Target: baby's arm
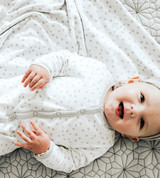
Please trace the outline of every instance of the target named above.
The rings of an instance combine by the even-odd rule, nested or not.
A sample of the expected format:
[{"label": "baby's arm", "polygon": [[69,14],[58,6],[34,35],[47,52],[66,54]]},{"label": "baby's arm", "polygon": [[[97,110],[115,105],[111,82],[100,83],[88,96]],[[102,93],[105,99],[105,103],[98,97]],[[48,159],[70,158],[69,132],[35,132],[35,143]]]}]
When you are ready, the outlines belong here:
[{"label": "baby's arm", "polygon": [[36,59],[34,63],[30,66],[23,78],[22,81],[23,84],[24,82],[24,87],[27,87],[29,84],[29,86],[32,91],[36,89],[40,89],[44,88],[51,78],[59,76],[66,75],[68,64],[68,60],[73,54],[66,50],[62,50],[60,51],[52,52],[48,54],[42,56]]},{"label": "baby's arm", "polygon": [[32,121],[30,121],[31,124],[34,130],[32,131],[29,130],[26,126],[22,124],[21,126],[24,131],[25,131],[27,135],[26,135],[22,132],[18,130],[17,132],[20,137],[26,142],[24,143],[15,142],[14,144],[20,147],[27,149],[31,151],[36,155],[39,154],[44,153],[49,149],[50,145],[50,140],[48,135],[43,132],[43,130],[42,130]]},{"label": "baby's arm", "polygon": [[48,82],[49,82],[50,76],[48,71],[44,68],[38,65],[32,64],[34,65],[31,65],[24,76],[22,80],[22,83],[24,83],[24,87],[27,87],[29,85],[30,88],[33,92],[36,89],[43,89]]},{"label": "baby's arm", "polygon": [[55,143],[51,141],[50,149],[47,152],[47,153],[39,157],[35,156],[37,160],[38,160],[43,163],[46,167],[48,167],[57,171],[62,171],[67,173],[71,173],[70,172],[86,166],[88,165],[97,158],[101,156],[109,149],[111,145],[108,146],[108,148],[99,148],[98,145],[93,147],[84,148],[79,145],[79,148],[67,148],[60,145],[56,145]]},{"label": "baby's arm", "polygon": [[[48,135],[43,132],[32,120],[31,123],[30,121],[31,125],[32,125],[34,130],[30,131],[26,126],[22,124],[21,126],[26,133],[26,134],[18,130],[17,132],[21,138],[26,142],[24,143],[15,142],[14,144],[25,149],[32,151],[35,155],[36,159],[43,163],[46,166],[52,169],[59,171],[67,172],[67,173],[85,166],[89,164],[94,160],[104,154],[107,150],[107,148],[86,148],[88,149],[82,148],[66,148],[62,146],[57,145],[49,139]],[[37,155],[42,153],[46,153],[41,156],[36,156]]]},{"label": "baby's arm", "polygon": [[[100,148],[96,147],[88,148],[81,148],[81,146],[78,147],[80,148],[64,148],[66,147],[56,145],[54,142],[49,139],[48,135],[43,132],[33,121],[31,121],[31,125],[32,125],[34,130],[30,131],[26,126],[22,124],[21,126],[26,133],[26,134],[18,130],[17,132],[21,138],[26,142],[24,143],[15,142],[14,144],[18,146],[29,150],[33,152],[35,155],[36,159],[43,163],[46,166],[52,169],[59,171],[67,172],[68,173],[74,170],[76,170],[89,164],[94,160],[104,154],[111,145],[109,143],[108,148]],[[46,153],[41,156],[36,156],[37,155],[42,153]]]}]

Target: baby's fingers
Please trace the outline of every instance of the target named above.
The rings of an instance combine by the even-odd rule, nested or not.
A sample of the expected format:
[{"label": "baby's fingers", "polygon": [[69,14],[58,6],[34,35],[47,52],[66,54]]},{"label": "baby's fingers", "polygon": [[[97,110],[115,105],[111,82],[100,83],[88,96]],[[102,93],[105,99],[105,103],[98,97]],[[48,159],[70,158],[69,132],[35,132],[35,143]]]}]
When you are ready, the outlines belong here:
[{"label": "baby's fingers", "polygon": [[33,91],[36,89],[42,88],[40,87],[44,85],[44,80],[42,79],[41,79],[30,89]]},{"label": "baby's fingers", "polygon": [[14,142],[14,144],[25,149],[28,149],[28,147],[27,143],[24,143]]},{"label": "baby's fingers", "polygon": [[41,78],[41,76],[40,75],[36,75],[32,80],[29,85],[30,88],[34,87],[34,85],[36,85]]},{"label": "baby's fingers", "polygon": [[30,138],[28,138],[25,134],[18,130],[17,133],[22,139],[28,143],[32,142],[31,141]]},{"label": "baby's fingers", "polygon": [[45,83],[45,84],[40,87],[39,88],[39,89],[43,89],[47,84],[48,82]]},{"label": "baby's fingers", "polygon": [[[21,124],[21,126],[23,129],[27,134],[29,136],[29,140],[34,140],[35,136],[36,135],[25,126],[26,125]],[[26,136],[28,138],[25,134],[23,135]],[[26,142],[31,142],[29,141],[28,141]],[[23,133],[22,132],[22,134],[23,134]]]},{"label": "baby's fingers", "polygon": [[23,77],[21,82],[24,83],[24,82],[27,78],[31,72],[31,70],[29,68]]},{"label": "baby's fingers", "polygon": [[35,132],[33,132],[37,135],[41,135],[43,131],[39,128],[37,124],[32,120],[30,122],[32,126],[33,127]]},{"label": "baby's fingers", "polygon": [[33,72],[29,74],[25,80],[24,87],[28,87],[27,86],[32,80],[35,76],[36,74]]}]

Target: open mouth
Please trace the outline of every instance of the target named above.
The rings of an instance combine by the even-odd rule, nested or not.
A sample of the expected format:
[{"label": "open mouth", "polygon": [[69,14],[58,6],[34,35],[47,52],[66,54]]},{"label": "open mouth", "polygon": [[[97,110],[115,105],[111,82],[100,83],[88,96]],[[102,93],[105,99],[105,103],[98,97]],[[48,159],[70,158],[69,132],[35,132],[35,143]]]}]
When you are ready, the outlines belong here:
[{"label": "open mouth", "polygon": [[119,107],[118,105],[118,110],[119,116],[122,120],[123,119],[124,113],[124,107],[123,102],[120,102]]}]

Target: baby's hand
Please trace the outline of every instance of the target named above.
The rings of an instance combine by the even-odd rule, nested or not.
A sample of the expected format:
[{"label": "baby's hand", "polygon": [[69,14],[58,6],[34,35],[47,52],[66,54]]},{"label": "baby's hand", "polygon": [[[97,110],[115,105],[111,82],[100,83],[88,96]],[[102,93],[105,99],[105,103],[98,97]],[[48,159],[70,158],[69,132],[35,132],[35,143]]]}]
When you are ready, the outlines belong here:
[{"label": "baby's hand", "polygon": [[50,145],[50,140],[48,135],[43,132],[43,130],[42,130],[32,121],[30,121],[31,124],[34,129],[33,131],[30,131],[26,126],[22,124],[21,126],[27,134],[27,135],[22,132],[18,130],[17,131],[18,135],[27,143],[24,143],[14,142],[14,144],[25,149],[27,149],[31,151],[35,154],[37,155],[38,154],[44,153],[49,149]]},{"label": "baby's hand", "polygon": [[28,83],[30,88],[33,92],[36,89],[43,89],[47,83],[48,83],[50,78],[49,73],[47,70],[42,67],[38,65],[32,64],[34,65],[31,65],[24,76],[22,80],[22,83],[24,83],[24,87],[27,87]]}]

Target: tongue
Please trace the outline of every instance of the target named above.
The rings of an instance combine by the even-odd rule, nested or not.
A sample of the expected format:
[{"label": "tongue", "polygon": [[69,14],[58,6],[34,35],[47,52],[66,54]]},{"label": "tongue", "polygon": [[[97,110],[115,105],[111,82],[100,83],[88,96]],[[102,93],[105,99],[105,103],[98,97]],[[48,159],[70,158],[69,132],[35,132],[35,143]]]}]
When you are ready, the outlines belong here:
[{"label": "tongue", "polygon": [[119,109],[118,109],[120,117],[123,118],[123,106],[122,101],[119,106]]}]

